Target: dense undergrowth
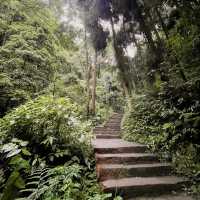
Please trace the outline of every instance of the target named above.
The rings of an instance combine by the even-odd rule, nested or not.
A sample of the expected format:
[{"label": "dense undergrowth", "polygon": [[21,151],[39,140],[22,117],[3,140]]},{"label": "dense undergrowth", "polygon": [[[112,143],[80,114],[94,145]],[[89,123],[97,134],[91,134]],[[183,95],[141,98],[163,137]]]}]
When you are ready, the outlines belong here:
[{"label": "dense undergrowth", "polygon": [[[199,112],[200,108],[199,99],[199,81],[195,81],[193,82],[188,82],[181,86],[174,87],[167,85],[163,86],[163,90],[158,94],[147,93],[144,95],[134,95],[130,101],[129,106],[125,113],[123,126],[125,139],[131,141],[135,141],[146,144],[150,147],[151,151],[158,153],[162,160],[171,161],[173,162],[175,172],[181,175],[189,177],[193,181],[194,185],[192,188],[192,193],[199,193],[200,163],[199,152],[200,154],[200,136],[199,138],[200,121]],[[190,92],[192,92],[192,96]]]},{"label": "dense undergrowth", "polygon": [[14,107],[19,105],[23,102],[36,96],[38,92],[39,92],[48,86],[54,78],[54,72],[62,67],[66,67],[68,63],[64,54],[66,53],[67,43],[70,44],[70,40],[65,36],[66,43],[61,42],[64,36],[60,37],[59,26],[55,18],[50,11],[36,1],[25,1],[1,0],[0,5],[0,62],[1,62],[0,69],[0,86],[1,90],[0,95],[0,99],[1,103],[0,108],[0,115],[2,116],[9,110]]},{"label": "dense undergrowth", "polygon": [[[135,93],[131,97],[125,113],[124,122],[124,137],[131,141],[135,141],[147,144],[152,151],[159,153],[162,160],[172,161],[175,172],[181,175],[189,177],[194,182],[191,192],[199,195],[200,191],[200,159],[199,155],[200,151],[200,88],[199,69],[200,71],[199,48],[199,38],[200,34],[199,15],[199,2],[195,1],[171,1],[161,2],[151,6],[143,5],[144,11],[148,7],[151,15],[157,19],[158,15],[154,16],[154,11],[159,8],[165,9],[166,5],[172,8],[168,14],[161,12],[160,17],[164,19],[163,23],[156,23],[163,26],[163,30],[159,33],[161,37],[156,39],[155,44],[158,44],[159,53],[157,52],[155,58],[150,48],[144,49],[140,49],[136,56],[135,67],[138,71],[138,77],[142,78],[136,82],[137,86]],[[145,20],[150,20],[147,16]],[[164,38],[162,34],[166,34]]]},{"label": "dense undergrowth", "polygon": [[[3,192],[2,199],[14,199],[17,194],[25,199],[91,199],[89,198],[103,199],[104,195],[101,193],[96,181],[94,173],[94,164],[90,142],[92,137],[91,131],[92,125],[103,119],[89,120],[84,116],[83,111],[75,102],[68,98],[61,98],[50,96],[41,96],[13,110],[0,120],[1,144],[1,192]],[[7,181],[3,180],[3,177],[7,179]]]}]

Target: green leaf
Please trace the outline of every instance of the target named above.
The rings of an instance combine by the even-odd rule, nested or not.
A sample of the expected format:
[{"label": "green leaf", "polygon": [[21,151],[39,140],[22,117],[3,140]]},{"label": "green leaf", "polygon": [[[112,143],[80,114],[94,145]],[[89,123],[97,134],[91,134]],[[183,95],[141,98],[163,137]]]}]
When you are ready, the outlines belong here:
[{"label": "green leaf", "polygon": [[18,145],[17,145],[13,143],[9,143],[4,145],[3,146],[1,150],[2,151],[5,153],[6,153],[13,150],[18,149]]},{"label": "green leaf", "polygon": [[15,183],[15,185],[18,189],[22,189],[25,188],[25,182],[21,176],[19,176]]},{"label": "green leaf", "polygon": [[26,148],[22,148],[22,153],[27,156],[31,156],[31,154]]},{"label": "green leaf", "polygon": [[12,157],[20,153],[21,151],[21,149],[15,149],[11,151],[5,156],[8,158]]},{"label": "green leaf", "polygon": [[20,176],[20,173],[17,171],[13,171],[9,177],[6,183],[5,187],[3,191],[3,195],[1,199],[2,200],[9,200],[14,199],[15,184],[17,180]]},{"label": "green leaf", "polygon": [[18,155],[14,157],[13,157],[9,163],[11,165],[16,169],[19,170],[23,169],[25,170],[29,170],[30,168],[30,166],[29,161],[28,161],[24,159],[19,155]]},{"label": "green leaf", "polygon": [[163,125],[163,129],[165,129],[165,130],[173,127],[173,123],[166,123]]}]

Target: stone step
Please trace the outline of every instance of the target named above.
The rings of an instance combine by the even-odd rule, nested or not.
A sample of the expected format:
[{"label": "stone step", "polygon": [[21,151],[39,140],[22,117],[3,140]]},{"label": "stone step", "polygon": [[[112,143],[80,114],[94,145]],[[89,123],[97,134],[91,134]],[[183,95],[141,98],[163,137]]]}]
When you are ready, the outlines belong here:
[{"label": "stone step", "polygon": [[109,117],[122,117],[123,115],[124,114],[117,113],[113,113],[113,115]]},{"label": "stone step", "polygon": [[120,125],[111,125],[107,124],[109,125],[105,124],[104,127],[108,129],[112,129],[117,130],[115,129],[120,130],[121,129]]},{"label": "stone step", "polygon": [[115,115],[111,116],[108,120],[108,121],[113,120],[121,120],[123,116],[120,115],[116,116]]},{"label": "stone step", "polygon": [[121,125],[121,123],[120,122],[116,123],[112,123],[108,122],[104,124],[104,128],[106,126],[110,128],[113,127],[120,127]]},{"label": "stone step", "polygon": [[170,164],[166,163],[154,163],[152,164],[137,164],[133,165],[113,164],[105,164],[97,165],[97,176],[100,181],[102,181],[110,179],[118,179],[128,177],[144,177],[165,176],[170,175],[170,173],[172,169]]},{"label": "stone step", "polygon": [[124,117],[121,115],[113,115],[109,117],[107,121],[108,121],[112,119],[122,119]]},{"label": "stone step", "polygon": [[113,195],[119,194],[120,195],[124,197],[125,199],[140,196],[158,196],[161,194],[165,194],[170,193],[173,191],[177,191],[182,189],[184,185],[188,183],[186,179],[172,176],[166,176],[162,177],[143,177],[125,178],[116,180],[116,179],[109,180],[101,182],[101,185],[104,191],[104,192],[113,193]]},{"label": "stone step", "polygon": [[118,124],[116,123],[121,124],[121,119],[111,119],[104,124],[107,124],[109,123],[114,124]]},{"label": "stone step", "polygon": [[100,127],[95,127],[93,130],[93,132],[100,131],[108,131],[106,130],[111,131],[114,129],[115,130],[117,128],[117,130],[120,130],[120,127],[113,127],[108,126],[106,127],[107,126],[104,126]]},{"label": "stone step", "polygon": [[158,162],[158,159],[156,155],[147,153],[122,153],[120,154],[97,154],[95,155],[96,159],[96,163],[101,164],[129,164],[146,163],[151,163]]},{"label": "stone step", "polygon": [[96,134],[112,134],[110,135],[115,134],[119,134],[120,132],[120,130],[115,130],[107,129],[103,129],[101,130],[97,130],[93,132]]},{"label": "stone step", "polygon": [[120,135],[118,134],[111,134],[113,135],[109,134],[104,134],[106,133],[102,134],[96,134],[96,138],[99,139],[116,139],[120,138]]},{"label": "stone step", "polygon": [[116,128],[118,127],[111,127],[113,128],[107,127],[105,125],[105,131],[110,132],[121,132],[121,128],[120,127]]},{"label": "stone step", "polygon": [[108,153],[110,154],[115,153],[143,153],[147,150],[147,146],[145,145],[138,144],[136,143],[132,143],[125,141],[121,139],[114,139],[110,140],[106,139],[97,139],[92,141],[92,144],[96,153],[103,153],[101,154]]},{"label": "stone step", "polygon": [[147,197],[139,197],[129,198],[126,200],[195,200],[192,196],[182,191],[177,191],[179,192],[172,192],[168,194],[164,194],[157,196],[152,197],[148,196],[149,197],[145,196]]},{"label": "stone step", "polygon": [[120,132],[121,128],[121,127],[117,125],[105,125],[104,128],[114,130],[119,130]]},{"label": "stone step", "polygon": [[122,120],[118,121],[108,121],[104,124],[107,125],[115,125],[120,126],[121,122],[120,124],[121,121]]},{"label": "stone step", "polygon": [[98,126],[94,128],[93,131],[93,132],[97,131],[101,131],[107,129],[103,126]]},{"label": "stone step", "polygon": [[181,189],[183,185],[188,183],[185,179],[172,176],[168,176],[171,171],[171,165],[167,163],[160,163],[155,155],[147,153],[147,146],[136,143],[127,142],[120,138],[120,126],[122,118],[122,114],[114,113],[106,123],[102,126],[97,127],[92,131],[96,134],[96,138],[92,142],[94,148],[96,161],[96,168],[97,176],[104,191],[110,193],[110,191],[114,195],[118,194],[124,197],[124,200],[131,198],[132,199],[138,196],[158,196],[161,194],[171,193],[172,191]]}]

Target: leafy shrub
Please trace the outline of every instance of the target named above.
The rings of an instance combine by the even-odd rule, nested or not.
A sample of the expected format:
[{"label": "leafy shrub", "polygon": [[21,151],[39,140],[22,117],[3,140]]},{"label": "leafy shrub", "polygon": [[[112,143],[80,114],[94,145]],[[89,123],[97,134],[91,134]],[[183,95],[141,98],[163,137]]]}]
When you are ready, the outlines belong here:
[{"label": "leafy shrub", "polygon": [[126,108],[128,109],[125,113],[125,115],[123,121],[124,137],[129,140],[135,140],[142,143],[148,143],[151,147],[155,149],[155,140],[159,141],[162,137],[163,136],[159,137],[159,133],[160,133],[162,128],[161,123],[161,117],[162,107],[158,99],[157,101],[149,97],[140,95],[142,96],[135,96],[131,99],[129,105],[130,103],[131,108]]},{"label": "leafy shrub", "polygon": [[151,94],[142,96],[134,96],[131,101],[131,107],[126,113],[124,120],[124,137],[129,140],[148,144],[153,151],[161,152],[162,158],[172,160],[178,173],[182,173],[193,178],[199,176],[198,171],[200,163],[199,155],[200,149],[199,114],[199,98],[196,92],[194,96],[186,92],[191,88],[195,88],[197,83],[193,82],[193,86],[190,82],[175,88],[170,86],[163,88],[163,91],[159,95],[155,96]]},{"label": "leafy shrub", "polygon": [[37,170],[42,167],[63,164],[73,158],[78,161],[80,166],[86,166],[90,167],[91,163],[89,157],[91,153],[90,141],[91,137],[90,132],[92,123],[82,118],[82,112],[81,107],[67,98],[56,98],[52,96],[41,96],[15,109],[4,117],[0,119],[1,153],[0,151],[1,159],[4,163],[7,181],[3,180],[1,181],[5,184],[3,192],[3,199],[8,200],[12,199],[12,196],[15,196],[18,189],[22,189],[25,185],[26,176],[30,173],[31,170]]},{"label": "leafy shrub", "polygon": [[45,192],[42,199],[46,200],[61,199],[70,199],[74,200],[85,199],[107,199],[106,197],[111,196],[101,193],[100,190],[99,186],[97,185],[96,176],[90,171],[88,171],[88,168],[85,168],[77,164],[67,164],[64,166],[57,167],[49,171],[53,174],[49,180],[49,186],[48,191]]},{"label": "leafy shrub", "polygon": [[3,189],[3,193],[1,199],[3,200],[7,200],[14,199],[16,193],[18,189],[21,189],[25,187],[25,176],[29,174],[31,169],[31,168],[29,160],[31,155],[31,154],[27,149],[28,142],[23,141],[15,138],[14,138],[8,143],[3,145],[1,149],[0,150],[0,157],[3,164],[2,173],[8,176],[6,182],[4,179],[2,183],[5,184],[2,189]]},{"label": "leafy shrub", "polygon": [[[198,77],[199,71],[199,65],[200,61],[198,56],[199,52],[200,37],[199,26],[194,19],[195,19],[195,16],[192,20],[190,16],[196,12],[192,11],[191,13],[191,10],[186,10],[188,11],[183,14],[182,12],[182,17],[178,20],[177,21],[175,27],[171,30],[171,34],[168,40],[167,41],[167,49],[170,50],[170,59],[171,59],[175,57],[180,61],[179,67],[177,64],[173,66],[172,76],[179,71],[180,67],[183,69],[185,74],[188,79],[189,80],[194,79],[192,78]],[[199,7],[196,11],[197,14],[199,11]],[[176,76],[177,80],[178,76]]]},{"label": "leafy shrub", "polygon": [[[2,118],[0,120],[1,153],[3,162],[7,169],[3,171],[7,171],[5,175],[6,180],[2,180],[4,186],[2,199],[6,200],[10,200],[19,193],[19,199],[42,199],[46,200],[57,199],[102,199],[106,199],[111,195],[101,193],[94,174],[94,165],[90,143],[91,137],[91,127],[94,122],[85,119],[83,108],[70,99],[65,97],[60,98],[52,96],[41,96],[22,105],[12,111]],[[96,123],[102,119],[101,115],[94,120]],[[19,188],[21,192],[18,192]]]},{"label": "leafy shrub", "polygon": [[84,154],[87,158],[87,155],[90,151],[90,147],[89,142],[90,136],[88,133],[90,132],[91,124],[90,122],[86,122],[82,123],[81,112],[80,107],[76,104],[71,102],[71,100],[66,98],[55,98],[52,96],[42,96],[19,107],[14,110],[5,116],[4,118],[0,119],[0,129],[1,137],[5,143],[10,140],[14,137],[24,140],[29,141],[29,146],[32,152],[41,156],[45,156],[48,162],[53,162],[56,157],[69,156],[75,154],[82,158]]},{"label": "leafy shrub", "polygon": [[[85,200],[106,200],[113,195],[109,194],[105,194],[101,191],[96,179],[96,174],[91,170],[86,167],[82,166],[76,162],[69,162],[64,165],[55,167],[51,169],[47,169],[38,170],[30,175],[28,180],[26,184],[26,188],[20,191],[20,198],[15,200],[26,200],[24,199],[33,200],[41,199],[44,200],[55,200],[53,199],[59,200],[63,199],[70,200],[80,200],[78,199]],[[116,200],[121,198],[118,197]]]}]

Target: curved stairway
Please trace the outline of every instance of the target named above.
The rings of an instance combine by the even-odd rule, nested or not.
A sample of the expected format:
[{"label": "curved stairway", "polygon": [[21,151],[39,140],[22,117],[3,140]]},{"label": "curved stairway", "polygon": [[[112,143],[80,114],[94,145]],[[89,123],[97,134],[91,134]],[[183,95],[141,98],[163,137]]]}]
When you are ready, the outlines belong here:
[{"label": "curved stairway", "polygon": [[127,199],[140,196],[157,196],[163,194],[171,193],[173,191],[182,189],[183,185],[188,182],[183,178],[176,177],[171,174],[171,167],[170,163],[160,163],[155,155],[147,152],[147,146],[136,143],[128,142],[120,139],[120,127],[122,116],[123,115],[115,113],[106,123],[103,127],[97,127],[93,130],[96,137],[92,142],[95,151],[96,165],[96,169],[98,180],[99,180],[103,190],[106,192],[110,192],[114,195],[118,194],[124,197],[124,199]]}]

